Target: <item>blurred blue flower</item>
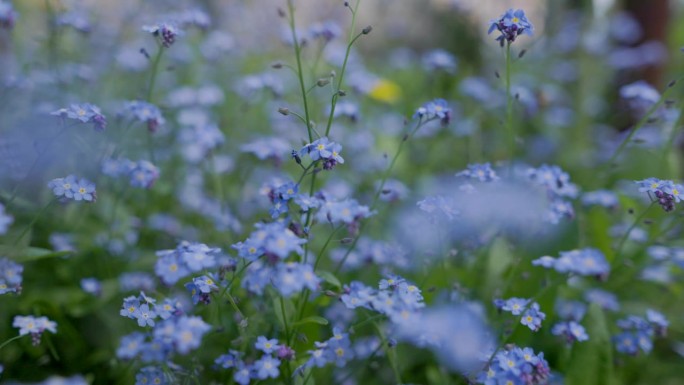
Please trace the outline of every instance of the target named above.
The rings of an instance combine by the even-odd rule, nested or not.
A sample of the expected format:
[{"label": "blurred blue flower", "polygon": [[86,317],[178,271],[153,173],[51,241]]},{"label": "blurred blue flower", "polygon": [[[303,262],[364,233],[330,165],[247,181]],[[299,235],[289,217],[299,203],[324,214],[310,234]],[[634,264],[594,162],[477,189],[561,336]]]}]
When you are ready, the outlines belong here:
[{"label": "blurred blue flower", "polygon": [[150,33],[157,38],[164,47],[169,48],[175,41],[177,37],[183,35],[183,31],[180,30],[175,24],[166,22],[162,22],[152,25],[143,26],[142,30]]}]

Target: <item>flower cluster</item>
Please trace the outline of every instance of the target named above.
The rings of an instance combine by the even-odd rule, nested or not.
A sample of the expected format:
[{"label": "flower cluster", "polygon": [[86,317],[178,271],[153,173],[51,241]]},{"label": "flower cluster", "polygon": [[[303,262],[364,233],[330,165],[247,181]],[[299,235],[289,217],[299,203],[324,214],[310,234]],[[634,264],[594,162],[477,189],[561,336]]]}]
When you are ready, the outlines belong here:
[{"label": "flower cluster", "polygon": [[514,42],[517,37],[523,34],[532,35],[534,31],[534,28],[527,18],[524,11],[521,9],[509,9],[498,19],[491,20],[488,32],[490,35],[494,30],[498,30],[501,34],[496,40],[501,42],[502,45],[505,41],[510,43]]},{"label": "flower cluster", "polygon": [[499,351],[492,360],[490,365],[478,378],[478,383],[487,385],[506,384],[518,384],[531,385],[546,384],[550,376],[550,369],[543,353],[535,354],[531,348],[525,348],[513,347],[512,349]]},{"label": "flower cluster", "polygon": [[612,338],[618,352],[633,355],[638,354],[639,350],[647,354],[652,350],[654,337],[663,337],[667,334],[667,330],[669,323],[665,317],[660,313],[650,309],[647,309],[646,319],[636,316],[630,316],[617,322],[618,327],[623,331]]},{"label": "flower cluster", "polygon": [[355,356],[348,334],[342,332],[338,328],[334,328],[332,338],[322,342],[317,341],[314,343],[315,349],[308,351],[309,357],[305,364],[298,368],[297,371],[300,372],[307,368],[315,367],[320,368],[332,363],[338,367],[342,367]]},{"label": "flower cluster", "polygon": [[679,203],[681,200],[681,194],[684,193],[684,186],[676,183],[670,180],[661,180],[657,178],[649,178],[635,182],[639,185],[639,192],[647,192],[652,199],[651,194],[655,195],[655,199],[665,212],[669,212],[675,210],[675,203]]},{"label": "flower cluster", "polygon": [[172,285],[190,274],[204,270],[213,268],[217,266],[217,258],[222,249],[217,248],[213,248],[201,243],[191,243],[183,240],[175,249],[157,251],[157,261],[155,265],[155,274],[167,285]]},{"label": "flower cluster", "polygon": [[489,182],[498,180],[499,178],[496,173],[491,167],[489,163],[482,164],[468,164],[467,169],[456,174],[457,177],[462,176],[477,180],[481,182]]},{"label": "flower cluster", "polygon": [[262,295],[266,286],[270,284],[277,290],[279,294],[285,297],[290,297],[301,292],[306,289],[311,291],[315,291],[319,289],[320,279],[314,272],[313,268],[310,264],[294,262],[287,262],[265,263],[259,260],[251,264],[247,269],[241,284],[243,288],[250,292],[258,295]]},{"label": "flower cluster", "polygon": [[350,232],[355,233],[360,220],[370,217],[374,214],[367,206],[359,204],[355,199],[348,199],[340,201],[336,201],[325,194],[320,194],[319,197],[321,201],[319,209],[316,215],[316,220],[323,223],[328,222],[334,225],[344,224],[348,226]]},{"label": "flower cluster", "polygon": [[550,166],[544,164],[537,168],[529,168],[526,173],[528,178],[532,181],[545,189],[550,202],[547,214],[547,220],[552,223],[556,224],[563,218],[574,218],[574,210],[572,204],[564,199],[569,198],[575,198],[578,193],[578,189],[576,185],[570,182],[570,176],[559,167],[554,165]]},{"label": "flower cluster", "polygon": [[107,159],[102,162],[102,170],[103,174],[112,177],[128,176],[131,187],[144,188],[151,188],[159,177],[159,169],[149,161],[144,160],[140,160],[136,162],[123,158],[117,159]]},{"label": "flower cluster", "polygon": [[593,248],[585,248],[568,251],[560,252],[560,255],[557,259],[549,256],[544,256],[532,261],[532,265],[553,269],[561,273],[568,273],[586,276],[595,276],[601,279],[605,279],[610,271],[610,266],[602,252]]},{"label": "flower cluster", "polygon": [[274,222],[272,223],[259,223],[254,226],[258,229],[251,233],[249,237],[243,242],[239,242],[231,246],[237,251],[240,257],[252,261],[264,255],[266,255],[268,261],[276,261],[287,258],[289,254],[293,252],[301,255],[303,252],[301,245],[306,244],[306,239],[299,238],[293,231],[286,227],[284,223],[280,222]]},{"label": "flower cluster", "polygon": [[493,302],[497,308],[497,309],[509,312],[513,315],[517,316],[523,314],[519,322],[534,331],[538,331],[541,327],[542,321],[546,318],[546,314],[540,311],[540,305],[536,302],[532,302],[528,299],[512,297],[506,300],[498,299]]},{"label": "flower cluster", "polygon": [[279,368],[282,362],[294,359],[294,352],[291,348],[284,344],[279,344],[277,339],[269,339],[264,336],[259,336],[254,346],[258,350],[263,353],[261,358],[248,365],[242,358],[244,353],[235,350],[231,350],[226,354],[219,356],[215,361],[216,366],[225,369],[234,369],[233,376],[234,381],[241,385],[245,385],[249,384],[251,380],[265,380],[269,378],[277,378],[280,374]]},{"label": "flower cluster", "polygon": [[22,289],[23,269],[23,266],[14,262],[7,258],[0,258],[0,294],[13,293],[20,294]]},{"label": "flower cluster", "polygon": [[184,285],[186,289],[190,292],[191,298],[194,304],[202,303],[207,304],[211,303],[210,294],[213,292],[217,292],[219,288],[214,278],[206,275],[201,275],[203,276],[193,278],[192,282],[189,282]]},{"label": "flower cluster", "polygon": [[14,219],[13,216],[9,215],[6,211],[4,205],[0,203],[0,235],[1,235],[5,234],[8,230],[9,226],[13,223]]},{"label": "flower cluster", "polygon": [[175,353],[185,355],[201,346],[203,336],[212,328],[199,317],[184,315],[177,311],[176,314],[172,314],[155,325],[149,333],[134,332],[123,337],[116,352],[118,358],[125,360],[139,359],[146,363],[153,362],[164,363]]},{"label": "flower cluster", "polygon": [[586,192],[582,194],[581,200],[583,205],[588,206],[592,206],[596,205],[611,209],[618,207],[619,203],[617,194],[611,191],[607,190],[598,190],[596,191]]},{"label": "flower cluster", "polygon": [[182,36],[183,32],[175,25],[171,23],[162,22],[152,25],[144,26],[142,27],[143,31],[151,33],[155,37],[156,37],[159,41],[165,48],[169,48],[175,41],[178,36]]},{"label": "flower cluster", "polygon": [[225,137],[219,128],[214,124],[195,124],[190,127],[183,129],[178,136],[179,143],[182,144],[181,148],[185,159],[193,163],[198,163],[204,159],[215,149],[225,142]]},{"label": "flower cluster", "polygon": [[278,186],[270,186],[265,188],[268,190],[268,196],[272,204],[272,206],[269,211],[273,219],[277,218],[282,214],[289,212],[288,202],[293,199],[298,197],[299,185],[291,181],[281,184],[276,185]]},{"label": "flower cluster", "polygon": [[324,137],[314,141],[314,142],[307,144],[301,148],[298,154],[299,157],[309,156],[312,161],[323,160],[323,169],[330,170],[338,164],[344,164],[344,159],[339,155],[342,149],[341,145],[335,142],[330,142],[328,138]]},{"label": "flower cluster", "polygon": [[556,314],[564,320],[558,323],[553,326],[551,331],[553,335],[563,337],[568,345],[570,345],[575,342],[580,342],[588,340],[589,338],[584,327],[579,323],[586,313],[587,307],[583,302],[577,301],[567,301],[559,300],[555,306]]},{"label": "flower cluster", "polygon": [[349,309],[355,309],[360,307],[369,309],[385,315],[394,322],[401,322],[410,318],[417,311],[425,306],[421,290],[413,284],[398,276],[389,275],[386,279],[381,280],[379,284],[379,290],[375,290],[357,281],[355,281],[344,287],[344,293],[339,297],[343,304]]},{"label": "flower cluster", "polygon": [[165,120],[161,112],[157,106],[144,101],[137,100],[126,103],[126,108],[132,115],[136,119],[141,122],[146,124],[149,131],[153,133],[157,131],[157,129],[165,123]]},{"label": "flower cluster", "polygon": [[136,385],[140,384],[144,384],[167,385],[173,383],[164,372],[161,367],[152,366],[148,366],[140,369],[135,378],[136,380]]},{"label": "flower cluster", "polygon": [[422,106],[418,108],[415,112],[413,116],[414,119],[418,118],[422,121],[429,121],[435,119],[439,119],[442,125],[447,125],[451,119],[452,111],[448,104],[446,100],[442,99],[436,99],[426,103]]},{"label": "flower cluster", "polygon": [[40,344],[42,333],[47,330],[54,334],[56,331],[57,324],[46,317],[22,316],[15,316],[13,320],[12,326],[19,329],[19,335],[23,336],[24,335],[30,334],[32,338],[32,344],[35,346]]},{"label": "flower cluster", "polygon": [[77,177],[73,175],[68,175],[67,177],[54,179],[49,182],[48,187],[52,190],[55,197],[59,198],[63,201],[69,201],[67,200],[94,202],[96,199],[96,195],[95,184],[84,178],[77,179]]},{"label": "flower cluster", "polygon": [[51,115],[59,116],[63,119],[71,119],[79,121],[82,123],[92,123],[96,131],[103,131],[106,127],[106,119],[104,115],[102,115],[100,108],[94,105],[87,103],[83,104],[72,104],[67,108],[62,108],[51,113]]}]

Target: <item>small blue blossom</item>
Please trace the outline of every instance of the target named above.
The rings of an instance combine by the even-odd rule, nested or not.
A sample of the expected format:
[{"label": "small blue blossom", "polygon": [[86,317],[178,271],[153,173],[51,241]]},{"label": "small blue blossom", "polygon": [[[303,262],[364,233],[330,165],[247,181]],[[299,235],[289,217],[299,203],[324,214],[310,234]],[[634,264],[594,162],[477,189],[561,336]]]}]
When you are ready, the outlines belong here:
[{"label": "small blue blossom", "polygon": [[65,200],[69,200],[94,202],[96,198],[95,184],[84,178],[78,179],[74,175],[70,175],[63,178],[57,178],[52,180],[48,183],[48,187],[52,190],[55,197]]},{"label": "small blue blossom", "polygon": [[260,359],[253,363],[254,377],[255,378],[260,380],[264,380],[268,378],[277,378],[280,373],[278,369],[281,363],[278,359],[274,358],[269,355],[265,355]]},{"label": "small blue blossom", "polygon": [[150,132],[156,132],[159,127],[165,123],[165,121],[158,107],[147,102],[137,100],[126,103],[126,108],[133,116],[136,119],[141,122],[146,124]]},{"label": "small blue blossom", "polygon": [[529,328],[534,331],[538,331],[541,327],[541,323],[546,317],[545,313],[541,312],[538,303],[535,302],[526,310],[521,318],[521,323]]},{"label": "small blue blossom", "polygon": [[589,338],[583,326],[578,323],[574,321],[569,321],[565,322],[561,322],[553,326],[552,331],[551,331],[553,335],[564,337],[566,341],[569,345],[575,342],[580,342],[588,340]]},{"label": "small blue blossom", "polygon": [[136,380],[135,385],[149,385],[147,384],[164,385],[171,384],[171,381],[168,380],[161,368],[154,366],[149,366],[147,367],[143,367],[136,375]]},{"label": "small blue blossom", "polygon": [[495,30],[497,30],[502,34],[496,39],[503,44],[505,40],[510,43],[514,42],[517,37],[523,34],[532,35],[534,31],[534,27],[528,20],[523,9],[509,9],[498,19],[491,20],[488,35]]},{"label": "small blue blossom", "polygon": [[73,104],[68,107],[70,108],[62,108],[51,113],[51,115],[59,116],[63,119],[71,119],[79,121],[82,123],[92,123],[94,127],[97,131],[103,131],[106,127],[106,118],[101,114],[101,110],[97,106],[87,103],[85,104]]},{"label": "small blue blossom", "polygon": [[32,338],[32,344],[35,346],[41,343],[40,341],[42,333],[47,330],[54,334],[56,331],[57,324],[46,317],[22,316],[14,316],[12,326],[19,329],[19,336],[30,334]]},{"label": "small blue blossom", "polygon": [[414,119],[418,118],[423,121],[427,121],[435,119],[439,119],[441,121],[442,125],[446,125],[450,122],[452,111],[448,104],[446,100],[442,99],[437,99],[427,102],[416,110],[413,116]]},{"label": "small blue blossom", "polygon": [[456,174],[456,176],[463,176],[478,180],[481,182],[490,182],[498,180],[499,178],[496,173],[491,167],[489,163],[482,164],[469,164],[465,170]]},{"label": "small blue blossom", "polygon": [[238,368],[241,362],[241,358],[242,354],[238,351],[230,349],[228,354],[224,354],[215,359],[215,364],[225,369]]},{"label": "small blue blossom", "polygon": [[600,278],[605,278],[608,274],[610,270],[610,266],[605,257],[599,250],[591,248],[580,249],[562,252],[560,253],[560,257],[555,259],[549,256],[545,256],[531,262],[533,265],[540,266],[547,268],[552,268],[561,273],[570,273],[587,276],[596,276]]},{"label": "small blue blossom", "polygon": [[22,288],[23,272],[23,266],[14,262],[7,258],[0,258],[0,295],[8,293],[20,294]]},{"label": "small blue blossom", "polygon": [[280,346],[277,339],[268,339],[264,336],[259,336],[255,344],[255,348],[267,354],[270,354],[276,351]]},{"label": "small blue blossom", "polygon": [[80,281],[82,290],[87,293],[95,296],[99,296],[102,290],[101,283],[98,279],[94,278],[85,278]]},{"label": "small blue blossom", "polygon": [[177,37],[182,35],[184,33],[177,26],[171,23],[162,22],[152,25],[144,26],[142,27],[143,31],[149,32],[158,39],[161,44],[166,48],[169,48],[175,41]]}]

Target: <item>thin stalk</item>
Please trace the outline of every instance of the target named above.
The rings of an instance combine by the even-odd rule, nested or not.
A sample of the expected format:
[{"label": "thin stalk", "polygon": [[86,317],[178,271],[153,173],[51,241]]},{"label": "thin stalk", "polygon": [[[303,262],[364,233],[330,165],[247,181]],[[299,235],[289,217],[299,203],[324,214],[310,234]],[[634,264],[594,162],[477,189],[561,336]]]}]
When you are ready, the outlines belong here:
[{"label": "thin stalk", "polygon": [[649,120],[652,114],[657,111],[660,106],[664,103],[668,94],[676,83],[683,78],[680,78],[670,84],[662,94],[656,103],[651,106],[644,115],[630,131],[626,138],[622,142],[615,152],[611,157],[607,163],[607,166],[610,167],[631,140],[638,130],[644,126]]},{"label": "thin stalk", "polygon": [[351,49],[354,43],[362,34],[353,35],[356,25],[356,14],[361,0],[357,0],[353,10],[352,11],[352,19],[350,32],[348,45],[347,46],[343,63],[339,76],[336,89],[332,97],[331,108],[326,127],[325,136],[327,137],[330,131],[339,93],[342,85]]},{"label": "thin stalk", "polygon": [[23,335],[19,335],[9,339],[6,341],[1,345],[0,346],[0,350],[11,342],[16,340],[22,337],[23,337]]},{"label": "thin stalk", "polygon": [[149,103],[153,103],[153,93],[157,75],[158,73],[158,69],[164,49],[162,45],[159,44],[157,53],[154,59],[152,66],[152,70],[147,92],[147,100]]},{"label": "thin stalk", "polygon": [[515,156],[516,150],[515,133],[513,125],[513,99],[511,96],[511,65],[512,61],[511,56],[511,42],[508,42],[506,46],[506,73],[505,77],[506,97],[506,124],[509,137],[510,155],[512,159]]},{"label": "thin stalk", "polygon": [[[376,204],[388,178],[396,162],[402,151],[404,143],[410,139],[425,122],[420,118],[415,128],[409,133],[404,135],[396,151],[388,168],[381,179],[380,185],[374,196],[369,210],[372,211]],[[348,257],[355,247],[362,233],[362,231],[365,226],[365,222],[361,222],[358,233],[355,237],[347,251],[334,270],[334,274],[337,274],[346,261]]]},{"label": "thin stalk", "polygon": [[295,52],[295,56],[297,65],[297,75],[303,100],[307,130],[309,142],[313,142],[313,136],[310,121],[310,116],[306,90],[302,68],[301,55],[301,49],[297,35],[294,15],[295,11],[294,7],[293,0],[288,0],[288,3],[290,28],[293,40],[293,44]]},{"label": "thin stalk", "polygon": [[48,204],[44,206],[32,220],[24,229],[22,232],[14,242],[13,244],[14,246],[18,245],[21,240],[33,226],[37,221],[47,210],[56,200],[57,199],[52,199]]},{"label": "thin stalk", "polygon": [[653,201],[635,220],[632,224],[626,231],[624,235],[621,238],[616,247],[615,252],[615,256],[616,260],[621,253],[622,248],[632,231],[645,217],[652,207],[654,207],[657,201]]}]

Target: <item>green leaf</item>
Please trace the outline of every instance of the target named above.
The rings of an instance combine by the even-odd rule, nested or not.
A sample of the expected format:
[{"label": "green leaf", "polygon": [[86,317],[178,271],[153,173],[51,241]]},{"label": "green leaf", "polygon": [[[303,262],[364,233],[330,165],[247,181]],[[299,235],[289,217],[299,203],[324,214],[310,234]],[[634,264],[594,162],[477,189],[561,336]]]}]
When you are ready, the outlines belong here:
[{"label": "green leaf", "polygon": [[327,271],[317,271],[316,274],[326,282],[338,288],[339,288],[343,287],[341,283],[337,277],[331,273]]},{"label": "green leaf", "polygon": [[303,318],[299,321],[294,323],[293,326],[297,326],[312,323],[322,325],[328,325],[329,323],[330,322],[326,319],[322,317],[318,316],[311,316]]},{"label": "green leaf", "polygon": [[574,344],[569,362],[565,371],[566,375],[565,382],[566,385],[613,385],[618,383],[614,373],[613,362],[613,349],[610,334],[603,310],[596,304],[591,304],[584,322],[587,333],[589,337],[589,341],[577,342]]},{"label": "green leaf", "polygon": [[74,252],[66,251],[59,251],[59,252],[41,248],[33,247],[17,247],[6,245],[0,245],[0,255],[5,255],[10,257],[15,261],[21,263],[25,263],[43,259],[62,257],[72,254]]},{"label": "green leaf", "polygon": [[295,310],[294,304],[291,300],[275,296],[273,299],[273,309],[284,331],[285,328],[285,320],[283,317],[283,309],[284,307],[285,318],[287,316],[288,326],[291,327],[290,323],[292,319],[292,314],[294,314]]}]

